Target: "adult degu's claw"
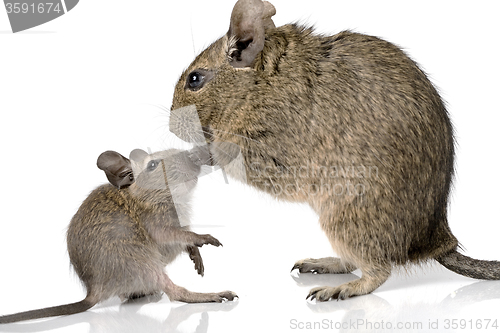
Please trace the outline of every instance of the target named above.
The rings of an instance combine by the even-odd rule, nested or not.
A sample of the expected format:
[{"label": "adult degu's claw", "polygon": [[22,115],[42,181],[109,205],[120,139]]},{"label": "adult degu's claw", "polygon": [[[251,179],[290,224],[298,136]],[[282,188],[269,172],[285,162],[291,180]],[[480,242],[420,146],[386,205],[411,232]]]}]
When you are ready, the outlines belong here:
[{"label": "adult degu's claw", "polygon": [[312,290],[311,290],[308,295],[307,294],[306,300],[310,300],[313,301],[316,297],[316,291]]}]

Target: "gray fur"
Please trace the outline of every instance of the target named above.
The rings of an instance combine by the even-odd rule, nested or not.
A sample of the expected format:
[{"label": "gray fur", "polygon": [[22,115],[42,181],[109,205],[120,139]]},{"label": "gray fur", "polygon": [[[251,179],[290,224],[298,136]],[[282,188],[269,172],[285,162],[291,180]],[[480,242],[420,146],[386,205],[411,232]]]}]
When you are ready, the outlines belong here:
[{"label": "gray fur", "polygon": [[[277,27],[269,23],[270,4],[254,0],[240,0],[234,8],[228,33],[204,50],[181,75],[173,97],[171,122],[178,121],[174,111],[194,104],[208,142],[232,142],[240,147],[245,163],[248,183],[282,200],[308,203],[317,212],[321,226],[341,260],[330,258],[302,260],[293,267],[302,272],[312,271],[328,273],[345,272],[359,267],[363,275],[361,279],[336,287],[314,288],[307,297],[319,300],[342,299],[371,292],[387,280],[394,265],[419,263],[438,258],[441,263],[456,272],[473,271],[476,278],[499,277],[500,266],[499,262],[482,262],[457,255],[458,242],[448,226],[447,215],[448,199],[454,171],[454,142],[453,129],[444,103],[424,72],[398,47],[380,38],[347,31],[331,36],[317,35],[312,28],[294,24]],[[190,82],[190,72],[211,73],[197,77],[197,82]],[[249,61],[248,54],[255,54],[255,45],[262,45],[260,51]],[[228,169],[228,175],[238,178],[237,174]],[[243,21],[247,26],[236,29]],[[182,129],[171,125],[171,129]]]}]

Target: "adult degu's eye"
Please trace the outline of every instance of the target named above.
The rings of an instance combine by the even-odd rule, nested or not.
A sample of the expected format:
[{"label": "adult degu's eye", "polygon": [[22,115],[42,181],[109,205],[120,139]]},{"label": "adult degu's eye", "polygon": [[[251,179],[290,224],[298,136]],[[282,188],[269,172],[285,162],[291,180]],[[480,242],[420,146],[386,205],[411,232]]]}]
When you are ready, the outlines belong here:
[{"label": "adult degu's eye", "polygon": [[194,71],[189,74],[187,80],[187,84],[188,88],[192,90],[196,90],[201,88],[204,82],[205,76],[199,72],[198,71]]}]

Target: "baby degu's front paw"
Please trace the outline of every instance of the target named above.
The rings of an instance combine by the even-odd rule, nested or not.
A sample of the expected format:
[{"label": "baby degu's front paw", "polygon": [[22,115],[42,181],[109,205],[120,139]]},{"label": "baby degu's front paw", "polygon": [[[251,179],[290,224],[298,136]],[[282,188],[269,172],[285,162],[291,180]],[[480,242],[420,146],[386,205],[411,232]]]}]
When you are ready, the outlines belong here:
[{"label": "baby degu's front paw", "polygon": [[205,235],[198,235],[197,239],[195,240],[194,245],[200,247],[206,244],[215,246],[217,247],[222,246],[222,245],[219,240],[212,236],[208,234],[203,234]]}]

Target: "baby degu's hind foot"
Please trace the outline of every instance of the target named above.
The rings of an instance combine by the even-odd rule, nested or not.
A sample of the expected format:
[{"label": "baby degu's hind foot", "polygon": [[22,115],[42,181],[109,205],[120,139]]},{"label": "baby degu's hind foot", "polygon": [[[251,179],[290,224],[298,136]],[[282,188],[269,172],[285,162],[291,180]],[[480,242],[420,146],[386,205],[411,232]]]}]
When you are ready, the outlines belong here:
[{"label": "baby degu's hind foot", "polygon": [[297,261],[293,267],[291,271],[298,269],[300,273],[306,273],[329,274],[345,274],[350,273],[357,268],[353,265],[342,261],[341,259],[333,257],[325,257],[327,258],[314,259],[310,258],[302,260]]},{"label": "baby degu's hind foot", "polygon": [[215,293],[202,293],[194,292],[190,291],[185,288],[175,285],[165,273],[163,276],[163,290],[170,300],[171,301],[178,301],[188,303],[221,303],[227,301],[232,301],[238,297],[234,292],[230,291],[226,291]]},{"label": "baby degu's hind foot", "polygon": [[365,295],[370,293],[386,281],[390,275],[390,266],[386,267],[373,267],[366,269],[362,269],[362,276],[360,279],[349,282],[336,287],[323,286],[311,289],[306,299],[315,300],[322,302],[333,300],[344,300],[351,297]]},{"label": "baby degu's hind foot", "polygon": [[173,293],[167,294],[171,301],[178,301],[188,303],[222,303],[228,301],[232,301],[238,297],[237,294],[231,291],[225,291],[217,293],[204,293],[192,292],[182,287],[178,287]]}]

